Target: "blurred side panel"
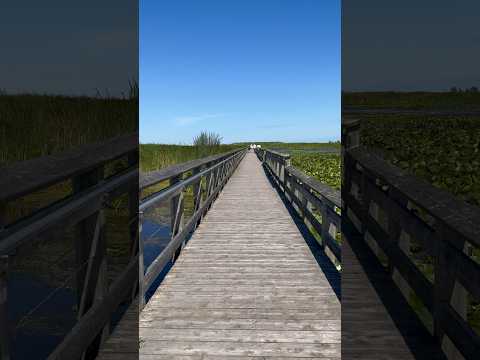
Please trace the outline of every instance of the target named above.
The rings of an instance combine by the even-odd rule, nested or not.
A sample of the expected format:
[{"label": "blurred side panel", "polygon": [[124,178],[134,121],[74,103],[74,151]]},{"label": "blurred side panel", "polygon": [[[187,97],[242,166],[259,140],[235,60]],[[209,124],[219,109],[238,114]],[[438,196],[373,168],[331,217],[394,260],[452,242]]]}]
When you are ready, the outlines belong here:
[{"label": "blurred side panel", "polygon": [[445,1],[406,1],[395,3],[372,0],[362,1],[344,0],[342,11],[342,150],[343,160],[342,198],[342,359],[479,359],[480,353],[480,163],[479,149],[480,129],[480,78],[477,64],[480,59],[478,18],[480,3],[467,0],[458,5]]},{"label": "blurred side panel", "polygon": [[[127,0],[86,1],[78,2],[20,0],[3,4],[0,13],[0,41],[2,48],[0,62],[0,359],[53,359],[138,358],[138,310],[135,306],[138,286],[138,2]],[[121,336],[121,344],[115,341]]]}]

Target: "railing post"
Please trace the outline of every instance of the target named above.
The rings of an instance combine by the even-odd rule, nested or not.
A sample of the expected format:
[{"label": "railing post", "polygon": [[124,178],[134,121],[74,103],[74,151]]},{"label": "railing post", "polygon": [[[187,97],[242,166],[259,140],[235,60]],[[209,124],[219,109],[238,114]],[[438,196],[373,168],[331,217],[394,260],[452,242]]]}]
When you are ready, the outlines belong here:
[{"label": "railing post", "polygon": [[[193,201],[194,213],[200,208],[202,201],[202,192],[201,183],[202,179],[201,178],[194,184],[193,185]],[[192,171],[193,175],[197,174],[203,170],[203,167],[199,167],[197,168],[196,168]],[[194,227],[195,228],[199,225],[201,221],[201,216]]]},{"label": "railing post", "polygon": [[[213,171],[209,171],[206,176],[206,195],[205,193],[206,198],[208,198],[212,192],[213,188],[213,179],[214,181]],[[210,168],[213,164],[211,163],[207,163],[206,166],[206,168]],[[202,214],[202,218],[206,212],[209,209],[205,209],[204,213]]]},{"label": "railing post", "polygon": [[10,359],[10,354],[9,350],[10,342],[10,336],[8,316],[8,294],[7,290],[8,284],[8,256],[3,254],[0,258],[0,358],[6,360]]},{"label": "railing post", "polygon": [[342,144],[347,150],[353,148],[360,146],[360,119],[355,119],[342,119]]},{"label": "railing post", "polygon": [[[10,334],[8,316],[8,255],[0,255],[0,359],[10,359],[10,354],[9,350],[10,342]],[[6,204],[0,201],[0,234],[6,226],[7,221],[6,218]]]},{"label": "railing post", "polygon": [[145,305],[145,297],[147,289],[145,288],[144,283],[145,268],[144,265],[144,244],[142,234],[143,212],[139,212],[138,217],[139,217],[138,222],[138,231],[139,247],[138,251],[139,255],[139,310],[143,309]]},{"label": "railing post", "polygon": [[285,155],[287,156],[282,156],[281,171],[281,180],[283,187],[283,192],[286,193],[286,183],[285,179],[286,167],[289,166],[290,166],[291,162],[290,155]]},{"label": "railing post", "polygon": [[[184,206],[183,199],[183,195],[181,192],[179,195],[175,195],[170,201],[171,228],[171,240],[182,230],[183,224]],[[181,181],[181,175],[171,178],[170,183],[171,186]],[[180,254],[183,244],[175,253],[172,260],[176,260]]]},{"label": "railing post", "polygon": [[[139,229],[139,219],[138,215],[139,193],[139,185],[137,180],[136,182],[132,184],[128,194],[129,227],[129,232],[131,243],[131,248],[130,255],[132,259],[135,256],[139,253],[140,244],[139,237],[140,236]],[[128,163],[129,167],[134,166],[138,163],[138,151],[128,154]],[[138,284],[134,284],[131,296],[134,300],[138,289],[139,290]]]},{"label": "railing post", "polygon": [[325,251],[326,243],[326,239],[329,233],[329,221],[327,211],[327,207],[323,200],[322,205],[320,210],[321,212],[322,223],[321,224],[321,235],[322,241],[321,246],[324,251]]},{"label": "railing post", "polygon": [[[467,316],[467,293],[456,280],[457,262],[456,250],[448,242],[448,238],[454,239],[456,235],[442,225],[437,228],[438,238],[436,242],[435,270],[434,293],[434,335],[449,360],[459,360],[463,358],[446,334],[441,321],[445,318],[442,313],[450,306],[465,320]],[[465,246],[464,240],[462,245]]]},{"label": "railing post", "polygon": [[[101,297],[105,293],[107,284],[106,265],[106,243],[104,233],[103,209],[99,210],[77,224],[76,229],[75,243],[77,282],[77,301],[78,311],[77,316],[79,320],[90,308],[99,296]],[[73,187],[74,192],[80,192],[94,185],[103,180],[105,167],[101,166],[91,171],[78,176],[72,179]],[[85,351],[84,358],[86,360],[95,358],[103,338],[104,331],[102,331]],[[97,241],[96,249],[91,247]],[[107,323],[104,329],[109,327]],[[93,258],[90,254],[94,254]]]},{"label": "railing post", "polygon": [[[292,204],[293,207],[293,199],[291,195],[293,193],[295,196],[296,192],[296,179],[291,176],[288,175],[288,173],[285,177],[285,195],[286,199]],[[290,194],[289,193],[287,190],[287,188],[290,192]]]}]

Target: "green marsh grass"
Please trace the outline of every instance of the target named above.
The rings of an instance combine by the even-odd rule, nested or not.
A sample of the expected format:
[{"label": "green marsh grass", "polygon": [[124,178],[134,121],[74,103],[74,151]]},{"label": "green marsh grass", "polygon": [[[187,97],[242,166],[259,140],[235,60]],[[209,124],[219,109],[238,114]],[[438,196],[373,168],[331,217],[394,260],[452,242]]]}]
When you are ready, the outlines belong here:
[{"label": "green marsh grass", "polygon": [[0,166],[14,162],[62,152],[80,145],[96,142],[123,134],[134,132],[138,130],[138,97],[124,99],[106,98],[72,97],[41,95],[0,95]]},{"label": "green marsh grass", "polygon": [[[373,149],[387,161],[401,168],[439,188],[446,190],[458,198],[475,206],[480,206],[480,116],[448,114],[449,110],[458,111],[480,110],[480,92],[456,92],[435,93],[423,92],[406,93],[390,92],[366,93],[342,93],[342,105],[369,108],[384,108],[414,110],[426,109],[448,112],[441,116],[413,114],[362,114],[356,115],[361,121],[361,140],[362,144]],[[422,252],[413,241],[410,250],[412,259],[429,281],[434,281],[434,267],[430,258],[417,255]],[[480,300],[470,296],[467,319],[475,331],[480,335]],[[413,292],[408,300],[414,309],[427,326],[431,326],[431,320],[419,298]],[[480,264],[480,248],[473,248],[471,258]]]},{"label": "green marsh grass", "polygon": [[[102,141],[113,137],[138,131],[138,85],[132,84],[127,95],[123,98],[89,97],[74,97],[50,95],[22,94],[0,94],[0,168],[14,163],[67,151],[81,145]],[[47,238],[39,238],[21,247],[16,255],[11,257],[11,272],[25,274],[46,282],[51,286],[57,286],[71,274],[73,233],[73,227],[54,232]],[[125,225],[128,221],[126,197],[122,196],[115,200],[112,209],[105,210],[108,247],[109,279],[111,280],[128,259],[129,240]],[[27,195],[5,205],[4,214],[7,224],[11,223],[72,194],[72,185],[70,179]],[[127,162],[120,160],[106,166],[105,172],[107,176],[125,166]]]},{"label": "green marsh grass", "polygon": [[147,172],[161,169],[172,165],[181,163],[196,159],[227,152],[240,148],[240,145],[226,145],[224,144],[216,146],[203,146],[181,145],[151,144],[140,144],[140,170],[143,172]]}]

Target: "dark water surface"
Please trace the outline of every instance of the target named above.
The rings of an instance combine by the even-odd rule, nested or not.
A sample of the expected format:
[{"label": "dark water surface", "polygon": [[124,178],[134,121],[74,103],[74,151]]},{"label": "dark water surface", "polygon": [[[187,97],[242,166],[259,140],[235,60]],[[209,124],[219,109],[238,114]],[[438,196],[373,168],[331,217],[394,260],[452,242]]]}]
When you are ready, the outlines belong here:
[{"label": "dark water surface", "polygon": [[[76,292],[71,289],[58,289],[50,299],[42,303],[55,289],[46,283],[33,278],[29,275],[23,274],[11,274],[8,283],[8,308],[11,337],[11,345],[10,350],[12,359],[45,359],[61,341],[66,333],[73,327],[76,321],[74,309],[76,302]],[[27,314],[41,303],[34,313],[29,316]]]},{"label": "dark water surface", "polygon": [[[142,225],[142,231],[141,236],[144,246],[144,270],[146,271],[148,267],[163,250],[168,244],[170,240],[170,226],[161,223],[151,219],[145,219]],[[158,277],[153,283],[146,293],[146,301],[148,301],[157,289],[163,279],[171,268],[174,263],[169,262],[162,271]]]},{"label": "dark water surface", "polygon": [[[13,360],[44,359],[56,348],[77,322],[76,315],[76,292],[71,283],[67,286],[58,288],[34,275],[18,272],[10,272],[8,282],[8,308],[11,337],[10,353]],[[161,221],[157,221],[153,219],[144,219],[141,236],[144,242],[144,264],[146,269],[170,242],[170,226]],[[169,262],[147,292],[146,297],[148,301],[172,266],[172,262]],[[129,305],[124,305],[113,315],[112,328],[113,328]]]}]

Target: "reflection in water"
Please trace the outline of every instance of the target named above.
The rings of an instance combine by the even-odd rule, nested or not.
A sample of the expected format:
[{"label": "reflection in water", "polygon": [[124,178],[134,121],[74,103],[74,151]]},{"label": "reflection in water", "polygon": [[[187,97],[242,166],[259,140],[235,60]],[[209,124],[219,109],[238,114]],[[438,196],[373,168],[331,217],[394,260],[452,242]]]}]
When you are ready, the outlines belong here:
[{"label": "reflection in water", "polygon": [[[170,225],[166,225],[164,221],[156,221],[150,218],[148,218],[143,220],[142,228],[142,232],[141,236],[144,244],[144,269],[146,270],[148,267],[163,250],[168,244],[170,240]],[[169,261],[152,285],[146,292],[146,300],[147,302],[154,293],[173,265],[173,261]],[[191,234],[186,237],[185,242],[189,241]]]},{"label": "reflection in water", "polygon": [[[142,231],[141,235],[144,246],[144,269],[146,270],[159,254],[160,254],[170,241],[170,226],[164,223],[155,221],[155,220],[148,218],[142,222]],[[152,285],[146,292],[146,301],[148,301],[160,284],[161,282],[172,266],[172,262],[169,262]]]},{"label": "reflection in water", "polygon": [[[20,248],[10,256],[7,286],[7,300],[10,337],[10,356],[11,360],[36,359],[46,359],[51,352],[57,347],[77,322],[77,294],[76,274],[80,267],[76,264],[73,234],[72,227],[48,234],[48,237],[36,239]],[[130,256],[129,249],[131,242],[128,232],[127,217],[120,210],[116,211],[106,212],[107,265],[108,279],[110,285],[127,264]],[[112,314],[111,329],[115,326],[129,304],[125,302]]]},{"label": "reflection in water", "polygon": [[[76,292],[72,284],[68,284],[63,288],[57,288],[58,283],[51,283],[29,273],[11,272],[9,276],[8,287],[8,309],[11,334],[11,358],[15,360],[24,359],[45,359],[63,339],[76,323]],[[144,242],[144,263],[146,269],[166,246],[170,240],[170,226],[161,221],[157,221],[153,219],[145,219],[142,226],[142,238]],[[147,301],[152,295],[172,266],[169,261],[146,295]],[[128,306],[123,304],[113,317],[112,325],[115,325]],[[32,309],[36,309],[32,315],[27,316]]]},{"label": "reflection in water", "polygon": [[29,275],[19,274],[11,274],[8,283],[8,296],[10,300],[8,304],[9,321],[11,325],[11,349],[12,359],[45,359],[76,322],[75,315],[73,310],[76,303],[76,295],[73,289],[65,288],[57,290],[52,298],[44,303],[35,312],[34,316],[26,316],[33,308],[42,302],[55,289],[49,285]]},{"label": "reflection in water", "polygon": [[143,241],[144,247],[144,264],[145,270],[161,252],[167,245],[170,239],[170,226],[155,221],[151,219],[145,219],[142,224],[142,231],[141,236]]}]

